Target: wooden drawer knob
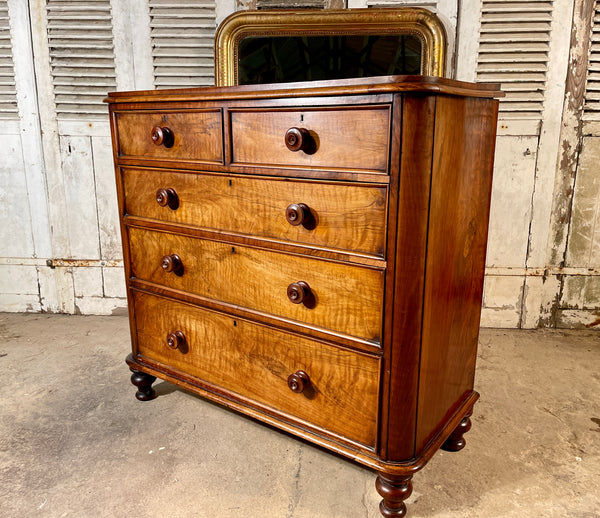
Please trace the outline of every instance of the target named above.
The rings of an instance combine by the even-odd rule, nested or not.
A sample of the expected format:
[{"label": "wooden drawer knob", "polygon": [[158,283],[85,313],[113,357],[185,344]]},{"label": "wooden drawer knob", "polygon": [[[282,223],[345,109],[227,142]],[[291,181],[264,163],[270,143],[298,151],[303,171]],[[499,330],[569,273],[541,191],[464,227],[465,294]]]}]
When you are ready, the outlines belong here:
[{"label": "wooden drawer knob", "polygon": [[310,286],[306,282],[302,281],[298,281],[293,283],[288,286],[287,291],[287,295],[290,301],[295,304],[300,304],[307,301],[310,297],[311,293]]},{"label": "wooden drawer knob", "polygon": [[286,209],[285,213],[286,219],[288,223],[294,226],[298,226],[309,221],[311,218],[311,213],[310,208],[306,205],[302,203],[296,204],[295,203],[289,205]]},{"label": "wooden drawer knob", "polygon": [[303,128],[292,127],[286,131],[284,138],[286,146],[292,152],[303,151],[306,153],[311,154],[315,152],[315,142],[309,131]]},{"label": "wooden drawer knob", "polygon": [[307,373],[301,370],[299,370],[289,376],[287,382],[289,387],[293,392],[298,393],[302,393],[310,384],[310,379]]},{"label": "wooden drawer knob", "polygon": [[183,264],[181,258],[176,254],[164,255],[161,261],[161,265],[162,269],[166,272],[171,272],[178,276],[183,275]]},{"label": "wooden drawer knob", "polygon": [[177,209],[179,205],[179,201],[178,196],[175,190],[171,188],[159,188],[156,193],[156,200],[158,204],[162,207],[168,207],[173,210]]},{"label": "wooden drawer knob", "polygon": [[152,142],[156,145],[162,145],[168,148],[172,147],[174,143],[174,135],[171,128],[165,127],[156,126],[152,128],[151,135]]},{"label": "wooden drawer knob", "polygon": [[178,331],[167,333],[167,346],[174,350],[184,347],[186,344],[186,337],[182,331],[178,330]]}]

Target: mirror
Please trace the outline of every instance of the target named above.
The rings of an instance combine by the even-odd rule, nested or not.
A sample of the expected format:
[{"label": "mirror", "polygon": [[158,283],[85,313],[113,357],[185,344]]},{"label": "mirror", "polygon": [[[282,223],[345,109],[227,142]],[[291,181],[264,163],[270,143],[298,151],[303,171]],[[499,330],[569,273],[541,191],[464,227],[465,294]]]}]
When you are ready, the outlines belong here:
[{"label": "mirror", "polygon": [[440,20],[431,12],[420,8],[376,9],[297,11],[242,11],[233,14],[220,25],[215,38],[215,79],[217,86],[336,79],[389,75],[422,75],[443,76],[445,71],[446,33]]}]

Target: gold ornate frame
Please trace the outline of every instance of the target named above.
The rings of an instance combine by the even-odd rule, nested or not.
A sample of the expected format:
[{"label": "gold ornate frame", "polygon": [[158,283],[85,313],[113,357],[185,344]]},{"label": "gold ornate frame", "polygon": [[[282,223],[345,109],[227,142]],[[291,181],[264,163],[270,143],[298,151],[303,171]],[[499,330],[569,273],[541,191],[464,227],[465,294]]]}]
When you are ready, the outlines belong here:
[{"label": "gold ornate frame", "polygon": [[428,10],[420,8],[407,8],[387,9],[310,10],[246,11],[236,12],[225,19],[218,28],[215,37],[215,81],[217,86],[232,86],[238,84],[238,49],[240,41],[247,37],[286,36],[357,35],[400,34],[410,34],[418,36],[422,43],[422,53],[421,74],[429,76],[444,76],[445,70],[447,39],[445,28],[437,16]]}]

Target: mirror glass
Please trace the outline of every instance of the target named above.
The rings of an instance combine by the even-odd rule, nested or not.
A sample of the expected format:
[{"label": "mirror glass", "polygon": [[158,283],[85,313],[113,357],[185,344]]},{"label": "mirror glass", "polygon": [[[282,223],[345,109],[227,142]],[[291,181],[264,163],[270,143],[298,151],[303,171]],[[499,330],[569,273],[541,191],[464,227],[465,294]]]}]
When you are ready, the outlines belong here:
[{"label": "mirror glass", "polygon": [[252,36],[243,38],[239,43],[238,52],[238,84],[251,84],[339,79],[388,75],[410,75],[422,73],[422,42],[418,36],[410,34],[385,34],[381,35],[357,34],[353,35],[307,36]]}]

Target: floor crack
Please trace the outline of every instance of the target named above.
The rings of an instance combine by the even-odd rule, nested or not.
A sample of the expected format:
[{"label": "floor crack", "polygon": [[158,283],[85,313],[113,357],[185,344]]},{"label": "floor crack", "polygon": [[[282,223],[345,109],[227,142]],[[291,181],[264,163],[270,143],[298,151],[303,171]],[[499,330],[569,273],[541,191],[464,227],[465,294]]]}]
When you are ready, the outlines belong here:
[{"label": "floor crack", "polygon": [[288,511],[285,518],[293,518],[294,516],[295,510],[299,502],[301,494],[300,485],[300,477],[302,468],[303,452],[303,445],[301,444],[298,449],[298,465],[296,473],[295,472],[293,493],[290,499],[290,502],[288,506]]}]

